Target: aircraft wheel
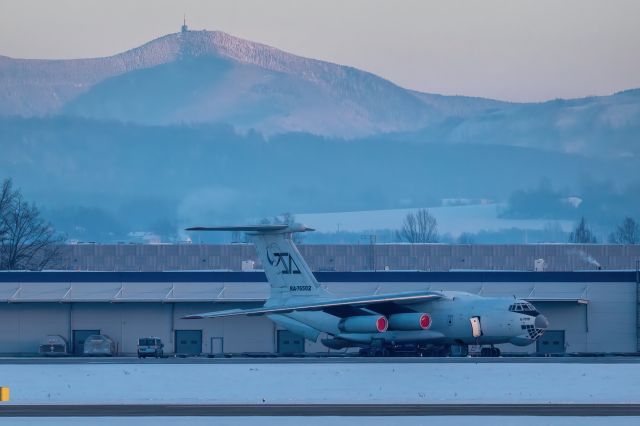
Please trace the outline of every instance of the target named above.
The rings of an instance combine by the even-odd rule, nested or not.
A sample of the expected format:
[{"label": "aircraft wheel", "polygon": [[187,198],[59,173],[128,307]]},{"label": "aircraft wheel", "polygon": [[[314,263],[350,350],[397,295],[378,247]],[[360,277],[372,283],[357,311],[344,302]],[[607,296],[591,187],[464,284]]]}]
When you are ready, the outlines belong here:
[{"label": "aircraft wheel", "polygon": [[481,350],[481,354],[480,352],[481,357],[488,357],[492,356],[492,348],[486,348],[484,346]]},{"label": "aircraft wheel", "polygon": [[469,350],[468,345],[460,345],[459,357],[467,357],[469,353]]},{"label": "aircraft wheel", "polygon": [[439,351],[438,356],[444,357],[448,357],[452,356],[452,350],[450,345],[446,345]]},{"label": "aircraft wheel", "polygon": [[499,348],[490,348],[492,349],[491,353],[492,352],[491,356],[495,357],[499,357],[501,354],[501,352]]}]

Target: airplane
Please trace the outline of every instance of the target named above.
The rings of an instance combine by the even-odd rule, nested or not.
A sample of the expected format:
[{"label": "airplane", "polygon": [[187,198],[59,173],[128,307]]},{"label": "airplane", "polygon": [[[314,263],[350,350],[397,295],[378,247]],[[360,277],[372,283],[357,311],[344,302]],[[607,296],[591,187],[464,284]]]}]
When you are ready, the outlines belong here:
[{"label": "airplane", "polygon": [[526,300],[511,298],[485,297],[460,291],[416,291],[352,297],[336,297],[319,284],[292,240],[292,233],[314,231],[302,224],[267,224],[261,225],[206,227],[190,227],[186,231],[222,231],[245,232],[255,245],[271,289],[269,297],[261,308],[232,309],[189,315],[184,319],[221,318],[236,316],[265,316],[278,325],[315,343],[321,334],[328,336],[320,341],[331,349],[360,348],[360,354],[367,356],[389,356],[410,348],[418,356],[468,356],[470,345],[482,345],[481,356],[500,356],[500,350],[493,345],[504,343],[525,346],[534,343],[549,326],[548,319]]}]

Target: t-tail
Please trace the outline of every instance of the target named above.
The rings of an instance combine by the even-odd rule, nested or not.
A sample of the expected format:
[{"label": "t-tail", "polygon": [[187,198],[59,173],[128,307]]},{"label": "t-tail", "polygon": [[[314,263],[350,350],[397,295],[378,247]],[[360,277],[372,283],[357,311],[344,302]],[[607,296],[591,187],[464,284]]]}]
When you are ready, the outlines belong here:
[{"label": "t-tail", "polygon": [[260,260],[271,288],[271,295],[265,306],[287,303],[287,299],[302,296],[312,296],[316,298],[323,296],[330,296],[320,286],[310,269],[293,242],[291,237],[292,233],[311,231],[315,230],[299,224],[268,224],[266,225],[232,226],[218,227],[194,227],[185,229],[189,231],[244,231],[255,245]]}]

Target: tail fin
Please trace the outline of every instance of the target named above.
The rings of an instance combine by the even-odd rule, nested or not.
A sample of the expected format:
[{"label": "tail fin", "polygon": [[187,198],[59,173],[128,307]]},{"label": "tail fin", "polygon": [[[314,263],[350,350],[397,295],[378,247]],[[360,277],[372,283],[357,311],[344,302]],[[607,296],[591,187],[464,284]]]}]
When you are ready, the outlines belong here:
[{"label": "tail fin", "polygon": [[299,224],[283,225],[261,225],[218,227],[201,227],[187,228],[186,231],[245,231],[256,246],[257,253],[271,287],[271,296],[268,303],[279,302],[295,296],[318,296],[324,293],[307,264],[297,249],[291,238],[291,233],[298,232],[314,231],[312,229]]}]

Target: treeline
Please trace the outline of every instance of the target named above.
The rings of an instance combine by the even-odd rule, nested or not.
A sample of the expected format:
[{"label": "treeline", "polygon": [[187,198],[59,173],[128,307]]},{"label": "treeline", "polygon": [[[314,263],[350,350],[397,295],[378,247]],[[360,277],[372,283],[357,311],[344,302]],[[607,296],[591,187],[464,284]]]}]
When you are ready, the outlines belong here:
[{"label": "treeline", "polygon": [[[36,199],[50,221],[70,239],[101,242],[129,241],[145,233],[162,235],[163,241],[181,240],[183,227],[199,224],[242,222],[284,211],[307,212],[329,212],[407,208],[438,205],[441,199],[454,197],[474,199],[508,200],[505,217],[557,220],[587,217],[599,235],[608,234],[625,216],[640,218],[640,187],[629,183],[637,176],[637,166],[629,159],[604,160],[507,146],[485,145],[404,143],[384,136],[359,140],[329,139],[302,133],[281,135],[268,138],[255,132],[238,133],[231,126],[220,124],[153,126],[65,117],[43,118],[0,118],[0,168],[5,176],[12,176],[32,199]],[[482,241],[502,235],[480,232],[462,239]],[[586,170],[594,180],[577,190],[575,183]],[[546,184],[527,190],[540,181],[542,172],[556,185]],[[356,236],[345,236],[340,239],[352,241]],[[438,240],[455,239],[443,234]]]},{"label": "treeline", "polygon": [[[464,244],[487,243],[512,243],[517,242],[524,243],[565,242],[579,244],[595,244],[599,242],[595,234],[583,216],[570,233],[566,234],[557,223],[551,223],[542,230],[531,230],[514,228],[495,232],[482,231],[475,233],[465,232],[455,239],[448,235],[439,235],[438,230],[437,219],[426,209],[421,209],[415,212],[411,212],[407,214],[400,229],[395,232],[396,241],[411,243],[436,243],[440,242]],[[607,242],[614,244],[640,244],[640,224],[634,219],[626,216],[608,235]]]},{"label": "treeline", "polygon": [[590,218],[595,227],[603,232],[617,224],[626,217],[640,217],[640,174],[633,183],[616,185],[610,180],[603,181],[583,180],[577,189],[555,189],[549,179],[544,179],[534,188],[514,191],[509,197],[506,207],[500,216],[507,218],[520,219],[565,219],[574,220],[581,217]]}]

